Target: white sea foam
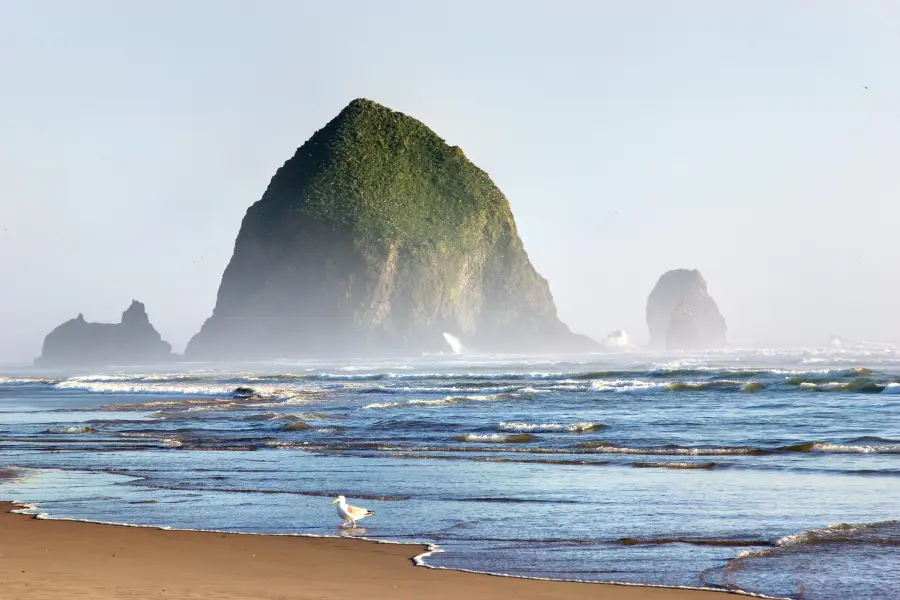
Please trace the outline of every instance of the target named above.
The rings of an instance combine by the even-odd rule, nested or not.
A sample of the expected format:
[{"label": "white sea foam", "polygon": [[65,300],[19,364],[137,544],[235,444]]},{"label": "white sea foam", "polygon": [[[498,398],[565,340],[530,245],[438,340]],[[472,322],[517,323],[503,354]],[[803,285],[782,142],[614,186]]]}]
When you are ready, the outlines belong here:
[{"label": "white sea foam", "polygon": [[818,389],[822,391],[837,391],[846,389],[849,387],[848,384],[839,382],[826,382],[818,386]]},{"label": "white sea foam", "polygon": [[497,428],[503,431],[524,433],[547,432],[564,432],[575,433],[592,431],[604,426],[601,424],[590,422],[581,422],[567,425],[554,423],[539,424],[516,422],[501,422]]},{"label": "white sea foam", "polygon": [[59,380],[55,379],[28,377],[10,377],[0,376],[0,385],[25,385],[46,384],[48,385],[57,383]]},{"label": "white sea foam", "polygon": [[176,381],[188,379],[198,379],[198,374],[186,373],[163,373],[141,374],[96,374],[70,377],[69,381],[93,382],[116,381],[131,381],[154,382]]},{"label": "white sea foam", "polygon": [[545,393],[549,390],[545,389],[538,388],[531,386],[526,386],[518,389],[517,392],[524,394],[534,394]]},{"label": "white sea foam", "polygon": [[858,381],[836,381],[814,382],[803,382],[799,384],[799,389],[810,392],[880,392],[884,394],[896,394],[900,393],[900,383],[883,383],[871,382],[866,380]]},{"label": "white sea foam", "polygon": [[873,446],[869,445],[863,446],[820,443],[817,443],[812,446],[812,450],[816,452],[838,453],[851,454],[896,454],[900,453],[900,446],[896,445]]},{"label": "white sea foam", "polygon": [[473,372],[427,372],[405,373],[387,373],[382,376],[386,379],[409,380],[424,379],[447,380],[483,380],[487,381],[496,380],[556,380],[574,377],[582,373],[574,371],[543,371],[521,372],[512,371],[500,372]]},{"label": "white sea foam", "polygon": [[265,443],[266,446],[276,448],[293,448],[299,445],[295,442],[276,440],[267,440]]},{"label": "white sea foam", "polygon": [[668,384],[667,382],[649,381],[636,379],[620,378],[615,379],[600,379],[591,381],[591,388],[596,391],[603,391],[626,392],[654,390],[664,390]]},{"label": "white sea foam", "polygon": [[[113,379],[98,379],[94,377],[90,379],[71,378],[57,383],[56,387],[60,389],[70,389],[102,394],[180,395],[214,397],[231,397],[240,384],[219,382],[196,383],[180,382],[176,380],[136,380],[131,378],[123,380]],[[315,391],[303,386],[288,387],[281,385],[255,385],[252,389],[259,397],[279,399],[289,403],[298,403],[304,401],[309,393]]]},{"label": "white sea foam", "polygon": [[588,384],[583,382],[579,383],[569,382],[562,382],[549,386],[548,389],[552,391],[569,392],[584,392],[592,388]]},{"label": "white sea foam", "polygon": [[530,441],[533,437],[527,434],[474,434],[470,433],[459,436],[459,441],[474,442],[499,443],[522,442]]},{"label": "white sea foam", "polygon": [[667,461],[665,462],[638,462],[632,463],[632,467],[647,468],[662,468],[678,470],[684,470],[707,469],[715,463],[682,462]]},{"label": "white sea foam", "polygon": [[786,547],[802,545],[820,538],[832,531],[831,526],[827,528],[805,531],[784,536],[774,541],[774,545],[780,547]]},{"label": "white sea foam", "polygon": [[[675,589],[685,590],[704,591],[723,593],[722,588],[716,588],[696,586],[651,584],[627,582],[621,582],[613,580],[592,580],[573,578],[556,578],[532,576],[528,576],[471,569],[455,568],[427,564],[424,560],[434,554],[444,552],[435,544],[426,551],[414,558],[414,565],[436,570],[444,570],[515,579],[521,579],[533,581],[557,581],[575,583],[599,584],[623,587]],[[792,598],[772,596],[736,589],[730,589],[725,593],[769,600],[792,600]]]},{"label": "white sea foam", "polygon": [[535,393],[546,392],[546,389],[540,389],[528,386],[514,385],[487,385],[474,388],[470,386],[442,385],[400,385],[374,386],[356,383],[343,385],[343,389],[350,390],[358,389],[370,393],[398,394],[403,393],[415,394],[420,393],[464,393],[476,390],[484,394],[521,392],[519,393]]},{"label": "white sea foam", "polygon": [[46,433],[57,434],[80,434],[93,433],[95,432],[94,428],[87,426],[69,426],[71,427],[49,429]]},{"label": "white sea foam", "polygon": [[754,453],[756,449],[748,448],[638,448],[634,448],[611,446],[599,446],[593,447],[589,446],[584,449],[584,452],[620,454],[645,455],[711,456],[744,455]]},{"label": "white sea foam", "polygon": [[371,403],[364,406],[363,409],[377,409],[390,408],[395,407],[404,406],[408,404],[407,402],[382,402],[378,403]]},{"label": "white sea foam", "polygon": [[106,380],[100,381],[94,380],[86,381],[75,379],[70,379],[57,384],[57,388],[80,390],[97,393],[144,394],[176,394],[214,396],[231,395],[237,386],[233,384],[189,384],[167,383],[143,382],[130,380],[126,381]]},{"label": "white sea foam", "polygon": [[780,547],[791,547],[812,543],[832,541],[833,542],[854,540],[862,542],[871,542],[876,543],[897,539],[899,521],[884,521],[874,523],[832,523],[825,528],[809,530],[785,536],[774,541],[774,545]]},{"label": "white sea foam", "polygon": [[192,407],[183,409],[183,412],[189,413],[190,412],[205,412],[227,410],[239,405],[237,402],[217,402],[212,404],[190,406]]},{"label": "white sea foam", "polygon": [[819,383],[811,382],[804,382],[800,384],[799,389],[806,391],[829,392],[834,392],[851,390],[854,385],[850,382],[835,382],[823,382]]},{"label": "white sea foam", "polygon": [[406,401],[400,401],[373,403],[368,404],[363,407],[365,409],[376,409],[400,407],[423,406],[438,406],[468,402],[475,402],[494,401],[513,398],[515,394],[479,394],[481,395],[449,396],[438,399],[414,399]]}]

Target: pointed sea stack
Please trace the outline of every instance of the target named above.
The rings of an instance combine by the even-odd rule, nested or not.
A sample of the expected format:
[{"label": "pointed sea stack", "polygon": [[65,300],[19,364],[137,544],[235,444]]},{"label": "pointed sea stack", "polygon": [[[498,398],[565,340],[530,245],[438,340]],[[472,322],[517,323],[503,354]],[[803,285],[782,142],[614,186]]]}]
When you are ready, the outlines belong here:
[{"label": "pointed sea stack", "polygon": [[186,356],[203,359],[229,359],[338,354],[392,354],[450,350],[443,335],[448,332],[476,351],[540,352],[594,350],[597,343],[573,333],[559,320],[547,282],[533,269],[518,235],[509,203],[487,174],[468,161],[460,148],[449,146],[421,122],[368,100],[357,99],[314,135],[276,172],[262,198],[248,209],[236,241],[232,258],[223,275],[214,312],[187,346]]},{"label": "pointed sea stack", "polygon": [[62,324],[49,333],[44,340],[42,355],[34,363],[39,366],[101,366],[115,364],[151,364],[173,360],[171,345],[164,341],[151,324],[143,304],[135,300],[124,313],[119,324],[86,322],[82,314]]},{"label": "pointed sea stack", "polygon": [[662,275],[648,298],[646,316],[653,347],[671,350],[695,350],[721,347],[725,345],[726,325],[717,305],[708,292],[707,283],[698,270],[676,269]]}]

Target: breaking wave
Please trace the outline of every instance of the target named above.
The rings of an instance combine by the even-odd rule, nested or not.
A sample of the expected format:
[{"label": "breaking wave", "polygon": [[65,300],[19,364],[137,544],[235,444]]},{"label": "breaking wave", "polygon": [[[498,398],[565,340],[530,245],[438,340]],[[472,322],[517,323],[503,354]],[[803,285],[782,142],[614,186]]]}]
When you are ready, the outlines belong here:
[{"label": "breaking wave", "polygon": [[52,428],[45,431],[44,433],[51,434],[83,434],[96,433],[96,429],[89,426],[69,426],[71,427],[59,428]]},{"label": "breaking wave", "polygon": [[[81,390],[94,393],[117,394],[192,395],[215,397],[238,395],[244,394],[246,389],[232,383],[178,383],[169,381],[159,382],[107,380],[77,380],[73,379],[60,382],[55,386],[61,389]],[[279,398],[294,398],[305,390],[294,390],[273,386],[261,386],[252,388],[252,393]]]},{"label": "breaking wave", "polygon": [[831,524],[826,528],[810,530],[781,537],[773,543],[777,547],[787,547],[814,544],[856,543],[863,542],[896,545],[900,546],[900,521],[895,520],[866,524],[841,523]]},{"label": "breaking wave", "polygon": [[578,445],[587,452],[619,454],[689,456],[715,456],[746,455],[761,456],[773,454],[798,453],[815,453],[878,454],[895,454],[900,453],[900,445],[846,445],[815,442],[805,442],[796,444],[772,447],[756,447],[748,446],[712,448],[696,447],[683,447],[679,446],[655,448],[638,448],[617,446],[603,441],[588,441]]},{"label": "breaking wave", "polygon": [[619,378],[617,379],[600,379],[591,382],[590,388],[595,391],[627,392],[661,390],[665,390],[668,384],[654,381],[646,381],[638,379]]},{"label": "breaking wave", "polygon": [[518,434],[464,434],[456,437],[457,441],[470,442],[505,443],[526,443],[534,440],[535,436],[529,433],[522,433]]},{"label": "breaking wave", "polygon": [[618,543],[628,546],[639,545],[652,545],[685,544],[704,546],[721,547],[745,547],[772,546],[771,541],[760,539],[709,538],[675,537],[643,538],[625,537],[617,540]]},{"label": "breaking wave", "polygon": [[586,442],[579,445],[584,451],[595,453],[647,455],[696,456],[720,456],[761,454],[761,450],[756,448],[744,447],[712,448],[686,447],[658,448],[635,448],[614,446],[604,442]]},{"label": "breaking wave", "polygon": [[469,402],[479,402],[507,400],[526,398],[531,396],[530,394],[514,393],[501,393],[499,394],[471,395],[459,396],[448,396],[438,399],[414,399],[406,401],[397,401],[374,403],[367,404],[362,408],[367,409],[379,409],[401,407],[422,406],[426,407]]},{"label": "breaking wave", "polygon": [[284,424],[280,427],[282,431],[304,431],[310,429],[310,426],[306,423],[300,420]]},{"label": "breaking wave", "polygon": [[52,385],[58,383],[58,379],[39,378],[31,377],[12,377],[0,376],[0,385],[18,386],[39,385]]},{"label": "breaking wave", "polygon": [[866,446],[819,443],[814,443],[811,451],[853,454],[900,454],[900,445],[884,445],[880,446],[866,445]]},{"label": "breaking wave", "polygon": [[862,598],[884,600],[897,598],[896,579],[892,575],[900,558],[900,520],[861,524],[838,523],[781,537],[773,542],[770,547],[742,552],[720,569],[712,569],[700,576],[703,581],[717,573],[721,577],[720,586],[754,593],[796,598]]},{"label": "breaking wave", "polygon": [[[264,375],[233,373],[172,373],[89,375],[60,379],[36,377],[0,377],[0,385],[13,386],[37,385],[102,394],[173,395],[189,395],[205,397],[245,397],[258,396],[285,401],[305,401],[310,394],[342,389],[369,394],[422,394],[443,393],[449,397],[462,397],[473,391],[486,396],[494,394],[553,394],[602,392],[641,394],[657,392],[690,393],[723,391],[752,393],[781,389],[798,389],[803,391],[900,394],[900,382],[896,377],[880,373],[868,367],[855,367],[840,369],[793,369],[719,368],[700,366],[597,370],[554,370],[525,372],[431,371],[414,371],[409,367],[391,367],[391,372],[365,372],[369,367],[341,367],[331,372],[311,372]],[[374,408],[401,405],[380,402],[370,405]],[[435,402],[429,398],[423,402],[438,404],[452,401]]]},{"label": "breaking wave", "polygon": [[501,431],[522,432],[526,433],[545,432],[558,432],[579,433],[596,431],[605,427],[605,424],[590,422],[580,422],[569,425],[550,423],[552,424],[536,424],[516,422],[501,422],[497,428]]},{"label": "breaking wave", "polygon": [[832,381],[818,382],[803,381],[799,383],[799,388],[804,391],[827,392],[845,392],[868,393],[882,393],[890,384],[880,383],[867,378],[858,378],[848,382]]},{"label": "breaking wave", "polygon": [[634,462],[631,467],[638,468],[660,468],[680,470],[710,470],[722,465],[712,462]]}]

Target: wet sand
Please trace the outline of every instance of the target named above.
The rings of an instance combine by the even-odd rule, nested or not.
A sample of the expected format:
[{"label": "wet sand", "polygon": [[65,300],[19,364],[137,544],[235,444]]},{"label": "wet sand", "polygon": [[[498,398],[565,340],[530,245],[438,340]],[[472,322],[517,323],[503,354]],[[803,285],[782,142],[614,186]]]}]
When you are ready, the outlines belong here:
[{"label": "wet sand", "polygon": [[425,549],[418,545],[381,544],[362,540],[190,532],[38,519],[9,512],[16,506],[0,502],[0,595],[5,600],[107,600],[156,599],[191,600],[219,599],[242,600],[344,599],[348,598],[410,600],[423,598],[442,600],[513,598],[520,600],[563,598],[570,600],[709,600],[726,597],[722,592],[526,580],[414,567],[411,559]]}]

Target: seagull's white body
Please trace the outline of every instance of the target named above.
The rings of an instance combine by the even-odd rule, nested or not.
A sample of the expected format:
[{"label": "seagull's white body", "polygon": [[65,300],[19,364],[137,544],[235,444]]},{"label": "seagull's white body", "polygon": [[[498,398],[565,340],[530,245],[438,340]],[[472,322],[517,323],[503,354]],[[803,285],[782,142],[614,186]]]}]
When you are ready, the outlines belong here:
[{"label": "seagull's white body", "polygon": [[337,503],[337,513],[345,522],[341,526],[346,526],[349,522],[354,527],[356,527],[356,522],[361,519],[374,514],[374,511],[371,511],[364,508],[353,506],[348,504],[345,497],[341,495],[331,503]]}]

